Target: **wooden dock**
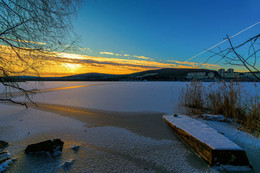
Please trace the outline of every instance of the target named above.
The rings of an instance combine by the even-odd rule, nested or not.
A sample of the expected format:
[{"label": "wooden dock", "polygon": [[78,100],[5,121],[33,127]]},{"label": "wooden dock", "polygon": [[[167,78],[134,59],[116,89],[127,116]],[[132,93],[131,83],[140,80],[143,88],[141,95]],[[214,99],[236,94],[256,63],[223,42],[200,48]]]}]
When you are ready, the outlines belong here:
[{"label": "wooden dock", "polygon": [[203,123],[193,118],[183,115],[174,116],[172,115],[167,115],[162,117],[168,125],[170,125],[183,141],[184,141],[197,153],[205,160],[209,163],[210,166],[226,165],[241,166],[249,166],[251,169],[251,166],[244,150],[236,144],[231,141],[223,135],[217,132],[217,131]]}]

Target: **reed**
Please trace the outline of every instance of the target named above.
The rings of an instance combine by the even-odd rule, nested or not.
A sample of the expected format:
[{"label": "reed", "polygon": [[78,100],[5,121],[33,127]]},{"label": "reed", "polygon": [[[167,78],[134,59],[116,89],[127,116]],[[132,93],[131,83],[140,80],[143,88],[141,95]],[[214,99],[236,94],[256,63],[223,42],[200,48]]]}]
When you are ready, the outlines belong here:
[{"label": "reed", "polygon": [[181,99],[181,104],[189,108],[189,110],[192,115],[196,115],[206,113],[214,114],[215,115],[219,114],[224,115],[225,119],[231,119],[235,122],[240,125],[240,129],[241,129],[255,135],[255,136],[259,136],[260,128],[260,103],[259,98],[257,95],[250,98],[242,98],[243,87],[237,82],[229,81],[231,82],[220,81],[213,83],[210,85],[205,87],[202,82],[198,81],[194,81],[189,84],[187,84],[185,89],[182,90]]}]

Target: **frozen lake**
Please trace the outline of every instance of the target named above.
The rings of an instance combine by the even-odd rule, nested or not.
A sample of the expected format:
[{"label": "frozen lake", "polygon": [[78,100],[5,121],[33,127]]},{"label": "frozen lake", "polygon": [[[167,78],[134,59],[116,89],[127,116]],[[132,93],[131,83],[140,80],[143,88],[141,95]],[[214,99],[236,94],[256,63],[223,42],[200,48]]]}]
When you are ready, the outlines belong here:
[{"label": "frozen lake", "polygon": [[[186,82],[43,82],[43,85],[36,84],[38,89],[42,89],[39,93],[33,96],[33,100],[40,106],[27,109],[19,106],[0,104],[0,139],[5,140],[10,142],[9,152],[18,159],[7,172],[44,172],[49,171],[64,172],[60,165],[66,161],[74,159],[74,163],[69,171],[74,172],[219,172],[215,169],[209,168],[207,163],[195,154],[178,138],[170,127],[162,119],[163,114],[181,113],[185,112],[179,105],[179,96],[182,88],[186,86]],[[60,138],[65,142],[63,153],[60,157],[52,158],[44,158],[40,157],[26,156],[23,151],[27,144],[49,139]],[[249,158],[256,170],[260,170],[260,168],[255,164],[260,155],[259,151],[260,143],[257,139],[253,147],[248,147]],[[247,87],[245,95],[254,95],[260,93],[259,86],[255,88],[253,83],[241,83]],[[241,145],[245,145],[244,141],[254,139],[244,133],[239,136],[244,136],[243,140],[233,139]],[[80,145],[80,150],[76,153],[70,148],[74,145]],[[24,85],[30,88],[34,88],[35,84],[31,83]],[[17,100],[22,100],[24,99],[18,96]],[[211,124],[218,128],[217,124]],[[211,83],[205,83],[206,86]]]}]

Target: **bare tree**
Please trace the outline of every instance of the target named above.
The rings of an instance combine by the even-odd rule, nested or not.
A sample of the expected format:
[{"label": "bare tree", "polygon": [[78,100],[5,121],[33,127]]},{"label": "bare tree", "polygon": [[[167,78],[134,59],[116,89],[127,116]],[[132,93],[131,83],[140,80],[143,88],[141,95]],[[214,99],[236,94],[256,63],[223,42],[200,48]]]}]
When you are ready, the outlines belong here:
[{"label": "bare tree", "polygon": [[[63,51],[69,48],[71,44],[75,42],[75,35],[72,30],[71,18],[73,14],[75,14],[82,2],[82,0],[6,0],[0,0],[0,84],[5,85],[5,90],[0,96],[0,101],[6,101],[16,103],[13,99],[13,95],[9,92],[13,90],[22,92],[24,96],[30,100],[29,95],[30,91],[23,88],[18,82],[11,80],[10,76],[21,75],[40,75],[37,70],[39,66],[42,66],[42,57],[51,57],[55,51]],[[28,106],[24,103],[18,103],[26,106]]]},{"label": "bare tree", "polygon": [[[208,58],[208,60],[214,57],[219,56],[220,58],[218,62],[222,60],[223,60],[228,64],[236,66],[241,66],[246,68],[248,72],[249,72],[254,76],[256,80],[260,81],[260,77],[256,74],[260,72],[259,69],[259,65],[257,65],[257,61],[259,57],[258,54],[260,50],[260,45],[259,40],[260,34],[258,34],[251,38],[238,45],[234,46],[228,34],[226,39],[227,39],[229,43],[229,47],[225,49],[220,49],[219,47],[219,51],[215,52],[213,51],[209,51],[214,54]],[[241,53],[238,52],[247,52],[247,54],[246,55]]]}]

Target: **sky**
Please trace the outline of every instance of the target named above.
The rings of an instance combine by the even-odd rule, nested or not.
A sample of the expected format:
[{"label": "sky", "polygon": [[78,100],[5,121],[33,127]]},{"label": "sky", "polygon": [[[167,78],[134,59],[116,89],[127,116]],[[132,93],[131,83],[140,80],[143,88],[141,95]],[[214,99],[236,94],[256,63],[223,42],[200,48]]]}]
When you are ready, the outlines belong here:
[{"label": "sky", "polygon": [[[208,57],[213,54],[208,52],[196,57],[189,61],[185,62],[193,56],[222,41],[226,38],[226,35],[231,36],[248,27],[260,21],[260,1],[254,0],[214,0],[185,0],[181,1],[167,0],[95,0],[89,0],[81,8],[77,15],[73,20],[74,30],[80,37],[79,42],[81,50],[76,53],[88,56],[118,59],[118,63],[124,60],[146,61],[151,63],[153,67],[153,62],[162,63],[166,66],[173,67],[193,67],[217,69],[222,67],[227,68],[231,67],[241,71],[245,69],[228,65],[223,62],[218,62],[219,57],[215,57],[207,61]],[[252,28],[244,32],[232,39],[233,45],[241,43],[247,39],[259,33],[260,29],[260,23]],[[223,48],[228,46],[227,42],[217,46]],[[218,51],[218,47],[211,51]]]},{"label": "sky", "polygon": [[[208,58],[214,54],[210,51],[216,52],[222,49],[229,47],[228,41],[219,44],[228,36],[234,36],[231,40],[234,46],[238,45],[250,38],[258,34],[260,30],[260,0],[183,0],[179,1],[173,0],[87,0],[81,6],[76,16],[72,17],[73,32],[77,35],[78,39],[73,50],[68,49],[66,52],[54,52],[56,56],[42,58],[45,62],[38,63],[38,70],[42,76],[63,76],[84,73],[95,73],[126,74],[153,69],[168,68],[200,68],[217,70],[221,68],[233,68],[237,71],[247,71],[244,67],[233,66],[223,61],[218,61],[222,58],[216,56]],[[237,51],[244,57],[248,56],[248,46],[243,49]],[[1,53],[6,54],[10,51],[8,47],[1,46]],[[18,42],[32,42],[35,44],[47,44],[40,42],[34,42],[34,40],[18,40]],[[260,69],[260,62],[258,61],[255,66]],[[65,49],[69,45],[61,44]],[[210,48],[213,48],[209,51],[202,52]],[[34,60],[29,60],[35,65]]]}]

